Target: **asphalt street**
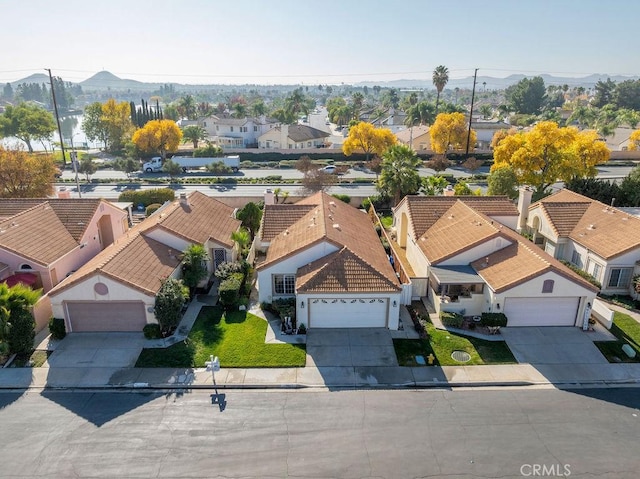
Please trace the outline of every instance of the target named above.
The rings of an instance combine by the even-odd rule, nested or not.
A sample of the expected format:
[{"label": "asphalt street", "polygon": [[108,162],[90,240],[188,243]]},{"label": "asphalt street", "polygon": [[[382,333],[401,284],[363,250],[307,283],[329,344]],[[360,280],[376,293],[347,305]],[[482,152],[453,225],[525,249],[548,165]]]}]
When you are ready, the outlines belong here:
[{"label": "asphalt street", "polygon": [[223,477],[394,478],[433,477],[530,477],[546,470],[546,476],[618,478],[635,478],[640,467],[638,452],[640,394],[636,388],[620,389],[582,389],[570,391],[551,389],[447,390],[352,390],[252,391],[226,390],[212,396],[210,391],[185,391],[177,394],[110,392],[38,391],[0,393],[0,428],[4,440],[0,451],[0,477],[111,477],[178,477],[201,478]]}]

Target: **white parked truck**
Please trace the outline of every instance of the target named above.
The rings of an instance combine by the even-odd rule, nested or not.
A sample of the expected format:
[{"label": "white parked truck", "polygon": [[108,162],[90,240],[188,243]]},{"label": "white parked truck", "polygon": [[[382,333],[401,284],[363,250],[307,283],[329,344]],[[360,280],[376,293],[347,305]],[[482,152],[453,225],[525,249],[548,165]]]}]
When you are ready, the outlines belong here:
[{"label": "white parked truck", "polygon": [[[236,173],[240,167],[240,159],[238,155],[233,156],[219,157],[187,157],[175,156],[170,159],[179,165],[185,173],[188,169],[194,169],[201,168],[216,162],[222,162],[226,166],[231,168]],[[145,172],[157,172],[162,170],[163,165],[161,157],[153,157],[150,161],[143,164],[142,169]]]}]

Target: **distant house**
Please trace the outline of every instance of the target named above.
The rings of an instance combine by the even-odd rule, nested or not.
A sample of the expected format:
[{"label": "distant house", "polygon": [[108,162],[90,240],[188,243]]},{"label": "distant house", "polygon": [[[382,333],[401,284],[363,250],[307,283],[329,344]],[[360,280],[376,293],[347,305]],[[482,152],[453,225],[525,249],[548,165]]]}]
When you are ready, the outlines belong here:
[{"label": "distant house", "polygon": [[218,115],[200,119],[199,124],[206,130],[211,141],[215,144],[223,148],[253,148],[257,147],[259,137],[265,133],[279,125],[278,121],[262,116],[259,118],[248,117],[242,118],[235,118],[228,115]]},{"label": "distant house", "polygon": [[258,147],[264,149],[294,149],[317,148],[324,147],[326,139],[331,135],[324,131],[305,125],[282,125],[274,128],[265,133],[258,138]]},{"label": "distant house", "polygon": [[146,324],[157,322],[153,310],[156,296],[164,280],[170,277],[177,278],[181,276],[181,254],[191,244],[203,245],[208,253],[207,269],[211,274],[221,262],[236,260],[237,252],[231,239],[231,234],[239,229],[241,222],[234,218],[234,209],[198,191],[189,196],[181,195],[180,199],[164,206],[151,216],[136,226],[50,291],[49,296],[54,316],[64,318],[68,332],[99,331],[141,331]]},{"label": "distant house", "polygon": [[599,202],[571,191],[564,189],[531,205],[528,209],[528,217],[526,221],[526,229],[533,234],[533,241],[553,257],[571,262],[575,266],[591,275],[602,284],[602,292],[606,294],[633,294],[632,278],[640,272],[640,218],[614,207]]},{"label": "distant house", "polygon": [[436,197],[406,196],[394,210],[394,221],[399,247],[405,260],[414,298],[426,298],[438,312],[447,311],[473,316],[486,312],[502,312],[508,317],[508,326],[582,326],[589,317],[598,289],[513,230],[519,222],[518,209],[505,197]]},{"label": "distant house", "polygon": [[431,150],[431,140],[429,132],[429,125],[419,125],[411,128],[407,128],[401,131],[396,132],[395,134],[399,142],[405,145],[410,146],[417,152]]},{"label": "distant house", "polygon": [[501,130],[509,130],[512,126],[501,121],[493,120],[488,121],[478,120],[474,120],[471,124],[471,128],[476,132],[477,140],[477,147],[480,149],[489,149],[494,135],[497,132]]},{"label": "distant house", "polygon": [[294,204],[271,204],[267,199],[260,231],[254,247],[266,251],[266,258],[257,264],[259,301],[270,303],[280,298],[295,298],[297,322],[311,328],[343,328],[352,327],[365,328],[382,327],[394,330],[398,328],[402,288],[370,219],[367,214],[320,191]]}]

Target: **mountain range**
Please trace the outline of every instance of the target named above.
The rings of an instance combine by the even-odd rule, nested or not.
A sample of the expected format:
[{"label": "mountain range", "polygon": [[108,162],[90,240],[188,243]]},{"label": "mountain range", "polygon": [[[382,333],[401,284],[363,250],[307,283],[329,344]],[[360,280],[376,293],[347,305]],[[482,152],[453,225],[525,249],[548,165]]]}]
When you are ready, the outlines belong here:
[{"label": "mountain range", "polygon": [[[593,88],[598,81],[609,78],[617,83],[627,80],[638,80],[638,76],[630,77],[617,75],[595,74],[583,77],[558,77],[546,74],[534,75],[514,74],[504,78],[487,76],[478,76],[476,83],[476,90],[502,90],[528,77],[541,76],[546,85],[566,85],[573,87]],[[79,83],[85,92],[92,91],[155,91],[163,84],[173,84],[176,90],[192,91],[221,86],[212,84],[204,84],[196,85],[165,82],[157,83],[142,82],[135,80],[121,78],[107,71],[102,71]],[[402,89],[434,89],[433,83],[429,80],[402,79],[389,81],[366,81],[352,84],[357,87],[370,87],[377,86]],[[10,83],[14,88],[18,85],[24,83],[49,83],[49,76],[40,72]],[[464,78],[451,78],[446,85],[447,89],[459,88],[464,89],[471,89],[473,85],[473,76]]]}]

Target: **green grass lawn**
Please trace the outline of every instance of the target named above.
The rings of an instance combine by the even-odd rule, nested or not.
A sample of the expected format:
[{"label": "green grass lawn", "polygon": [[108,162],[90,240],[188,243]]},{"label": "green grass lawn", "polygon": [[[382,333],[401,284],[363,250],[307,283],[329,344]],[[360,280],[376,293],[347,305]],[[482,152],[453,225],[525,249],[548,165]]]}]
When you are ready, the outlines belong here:
[{"label": "green grass lawn", "polygon": [[34,350],[31,354],[17,355],[9,367],[42,367],[47,358],[52,354],[52,351]]},{"label": "green grass lawn", "polygon": [[166,349],[143,349],[135,367],[203,367],[211,355],[218,356],[222,367],[299,367],[305,366],[306,356],[305,345],[275,344],[264,344],[267,325],[265,320],[249,313],[241,311],[225,312],[221,307],[203,306],[186,341],[177,344]]},{"label": "green grass lawn", "polygon": [[[427,358],[429,354],[433,354],[435,358],[434,364],[442,366],[464,365],[507,364],[517,362],[504,341],[490,341],[458,335],[442,330],[436,329],[431,323],[427,323],[428,338],[420,340],[400,339],[393,340],[399,366],[418,366],[415,360],[415,355],[422,355],[428,363]],[[451,357],[451,353],[456,350],[462,350],[470,354],[471,360],[462,364]]]},{"label": "green grass lawn", "polygon": [[[640,362],[640,324],[629,315],[616,311],[614,314],[614,321],[610,331],[619,339],[616,341],[596,341],[594,343],[610,363],[627,362]],[[635,349],[637,354],[635,358],[629,358],[622,350],[623,344],[629,344]]]}]

